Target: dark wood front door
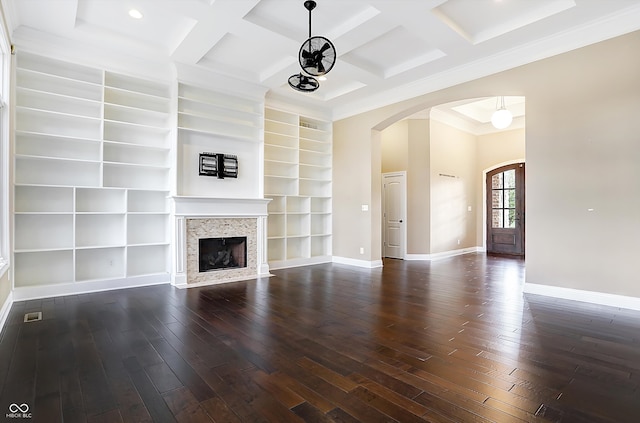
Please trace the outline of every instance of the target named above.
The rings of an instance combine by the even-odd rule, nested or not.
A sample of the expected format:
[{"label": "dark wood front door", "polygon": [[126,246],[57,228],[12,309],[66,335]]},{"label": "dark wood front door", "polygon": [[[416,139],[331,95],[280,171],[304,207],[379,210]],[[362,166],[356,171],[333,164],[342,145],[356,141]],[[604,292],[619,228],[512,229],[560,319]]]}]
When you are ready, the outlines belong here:
[{"label": "dark wood front door", "polygon": [[524,200],[525,196],[525,163],[518,163],[501,167],[488,173],[486,181],[487,203],[487,253],[506,254],[523,256],[525,252]]}]

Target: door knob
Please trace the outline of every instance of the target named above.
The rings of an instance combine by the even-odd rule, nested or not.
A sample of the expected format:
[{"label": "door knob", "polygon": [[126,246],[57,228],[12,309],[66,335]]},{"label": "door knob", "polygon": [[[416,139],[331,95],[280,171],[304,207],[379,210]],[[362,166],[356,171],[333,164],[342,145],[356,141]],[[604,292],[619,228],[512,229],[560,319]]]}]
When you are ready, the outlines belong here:
[{"label": "door knob", "polygon": [[403,220],[401,219],[400,218],[399,223],[403,223]]}]

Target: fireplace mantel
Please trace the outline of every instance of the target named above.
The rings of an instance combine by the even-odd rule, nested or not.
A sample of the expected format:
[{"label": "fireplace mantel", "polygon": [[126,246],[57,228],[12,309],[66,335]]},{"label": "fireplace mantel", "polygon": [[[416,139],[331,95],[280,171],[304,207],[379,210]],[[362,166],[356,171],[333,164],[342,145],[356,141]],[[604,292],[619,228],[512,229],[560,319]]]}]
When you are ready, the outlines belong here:
[{"label": "fireplace mantel", "polygon": [[[172,276],[172,280],[175,286],[182,288],[206,285],[213,283],[231,282],[239,280],[270,276],[267,260],[267,243],[266,222],[268,213],[267,208],[270,199],[243,198],[226,198],[183,196],[173,196],[171,201],[172,213],[175,218],[174,242],[175,248],[175,263]],[[189,251],[187,243],[188,236],[187,229],[187,222],[203,221],[201,219],[218,219],[226,226],[237,224],[247,226],[244,222],[248,219],[254,220],[252,226],[256,232],[251,238],[255,240],[253,251],[249,259],[253,264],[251,274],[229,272],[229,277],[217,277],[216,281],[204,281],[209,278],[200,275],[196,276],[187,264],[194,251]],[[209,222],[208,227],[214,227]]]},{"label": "fireplace mantel", "polygon": [[228,217],[267,216],[267,206],[271,199],[239,198],[225,198],[207,197],[185,196],[173,196],[173,211],[176,216],[213,216]]}]

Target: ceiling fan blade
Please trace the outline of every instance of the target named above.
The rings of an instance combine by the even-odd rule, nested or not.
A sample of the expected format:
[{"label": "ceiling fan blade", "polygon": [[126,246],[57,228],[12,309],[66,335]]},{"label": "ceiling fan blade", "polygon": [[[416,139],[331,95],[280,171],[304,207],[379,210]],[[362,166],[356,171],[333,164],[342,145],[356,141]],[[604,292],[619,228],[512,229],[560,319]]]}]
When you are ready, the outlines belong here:
[{"label": "ceiling fan blade", "polygon": [[322,62],[322,60],[318,60],[316,68],[317,66],[318,73],[322,74],[326,73],[325,70],[325,68]]},{"label": "ceiling fan blade", "polygon": [[323,53],[325,51],[330,48],[331,48],[331,45],[327,42],[325,42],[325,43],[319,51]]}]

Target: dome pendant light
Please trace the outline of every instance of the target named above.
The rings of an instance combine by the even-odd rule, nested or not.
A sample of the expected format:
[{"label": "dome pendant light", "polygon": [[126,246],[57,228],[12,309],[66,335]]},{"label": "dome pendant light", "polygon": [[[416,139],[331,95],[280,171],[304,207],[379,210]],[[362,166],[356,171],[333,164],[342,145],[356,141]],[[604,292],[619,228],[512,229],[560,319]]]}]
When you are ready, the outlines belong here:
[{"label": "dome pendant light", "polygon": [[[512,122],[512,115],[510,111],[506,109],[504,100],[504,96],[496,98],[496,110],[493,114],[491,118],[492,125],[497,129],[504,129],[510,126]],[[500,99],[500,106],[498,109],[498,102]]]}]

